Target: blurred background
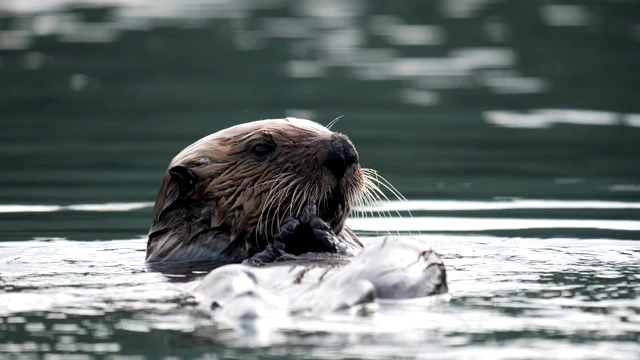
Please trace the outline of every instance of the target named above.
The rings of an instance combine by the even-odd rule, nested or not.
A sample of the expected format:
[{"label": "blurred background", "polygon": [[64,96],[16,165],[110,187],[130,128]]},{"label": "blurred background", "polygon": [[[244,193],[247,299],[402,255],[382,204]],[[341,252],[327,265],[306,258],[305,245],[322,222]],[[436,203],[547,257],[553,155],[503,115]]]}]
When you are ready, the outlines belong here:
[{"label": "blurred background", "polygon": [[259,119],[292,116],[312,119],[324,125],[342,115],[334,130],[347,134],[358,148],[363,166],[375,168],[410,199],[485,200],[522,198],[535,199],[639,201],[640,193],[640,0],[531,1],[463,0],[395,1],[369,0],[194,0],[172,1],[144,0],[1,0],[0,5],[0,193],[2,230],[0,240],[17,240],[56,236],[78,239],[129,237],[147,233],[151,210],[148,206],[124,215],[75,212],[41,212],[48,206],[153,202],[164,170],[172,157],[192,141],[230,125]]}]

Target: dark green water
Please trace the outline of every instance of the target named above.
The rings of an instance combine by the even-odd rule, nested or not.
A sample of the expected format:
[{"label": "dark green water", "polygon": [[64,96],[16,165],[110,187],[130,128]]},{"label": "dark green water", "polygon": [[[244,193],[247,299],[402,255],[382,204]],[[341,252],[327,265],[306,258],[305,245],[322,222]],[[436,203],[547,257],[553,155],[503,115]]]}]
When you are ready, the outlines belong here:
[{"label": "dark green water", "polygon": [[[640,21],[640,1],[361,1],[187,1],[165,4],[142,0],[118,1],[116,6],[87,6],[74,1],[17,0],[0,3],[0,213],[0,356],[34,358],[47,355],[179,357],[372,358],[432,356],[438,358],[637,358],[640,354],[640,275]],[[288,116],[310,118],[323,124],[344,116],[332,129],[348,134],[358,149],[363,166],[376,169],[410,200],[413,217],[368,223],[356,219],[352,225],[360,231],[422,231],[423,239],[442,255],[449,270],[452,300],[445,304],[384,306],[368,315],[318,319],[280,319],[247,333],[195,311],[187,286],[144,271],[144,239],[160,179],[170,159],[185,146],[203,136],[240,122]]]}]

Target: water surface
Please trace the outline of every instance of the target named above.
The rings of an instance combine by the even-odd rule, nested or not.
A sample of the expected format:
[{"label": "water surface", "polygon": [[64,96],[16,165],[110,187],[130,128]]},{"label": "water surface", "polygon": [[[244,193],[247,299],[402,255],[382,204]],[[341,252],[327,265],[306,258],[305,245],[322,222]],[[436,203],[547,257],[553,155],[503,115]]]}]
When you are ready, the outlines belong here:
[{"label": "water surface", "polygon": [[[640,17],[640,1],[391,1],[184,1],[174,4],[143,0],[101,0],[96,2],[19,0],[0,3],[0,271],[0,357],[125,358],[339,358],[620,359],[637,359],[640,355],[640,145]],[[283,116],[310,118],[324,124],[344,116],[332,129],[348,134],[357,147],[363,166],[376,169],[410,200],[385,204],[374,218],[366,209],[348,223],[370,243],[385,235],[416,237],[435,248],[447,265],[451,297],[379,304],[330,316],[293,316],[240,324],[210,317],[190,296],[195,281],[145,271],[143,260],[152,204],[165,166],[183,147],[205,135],[236,123]]]}]

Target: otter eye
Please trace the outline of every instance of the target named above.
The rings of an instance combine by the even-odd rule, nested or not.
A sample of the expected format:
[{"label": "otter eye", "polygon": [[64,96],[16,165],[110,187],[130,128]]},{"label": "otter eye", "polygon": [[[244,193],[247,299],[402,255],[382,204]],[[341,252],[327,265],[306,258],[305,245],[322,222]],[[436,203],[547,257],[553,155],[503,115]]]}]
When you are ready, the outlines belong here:
[{"label": "otter eye", "polygon": [[270,154],[274,149],[274,147],[270,145],[266,144],[258,144],[254,146],[251,150],[254,155],[258,157],[264,157]]}]

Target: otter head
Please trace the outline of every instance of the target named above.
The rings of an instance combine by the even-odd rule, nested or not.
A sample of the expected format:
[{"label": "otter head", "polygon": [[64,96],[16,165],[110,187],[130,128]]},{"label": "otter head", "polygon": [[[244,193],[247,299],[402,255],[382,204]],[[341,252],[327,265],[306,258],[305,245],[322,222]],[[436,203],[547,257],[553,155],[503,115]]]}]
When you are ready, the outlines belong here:
[{"label": "otter head", "polygon": [[284,119],[256,121],[232,127],[205,137],[186,148],[173,159],[162,181],[155,207],[147,247],[147,261],[216,261],[236,262],[246,258],[261,250],[276,237],[285,218],[295,216],[310,208],[329,225],[336,235],[350,231],[345,228],[345,221],[351,210],[351,205],[359,199],[365,188],[365,179],[358,161],[358,154],[348,138],[309,120],[288,118]]}]

